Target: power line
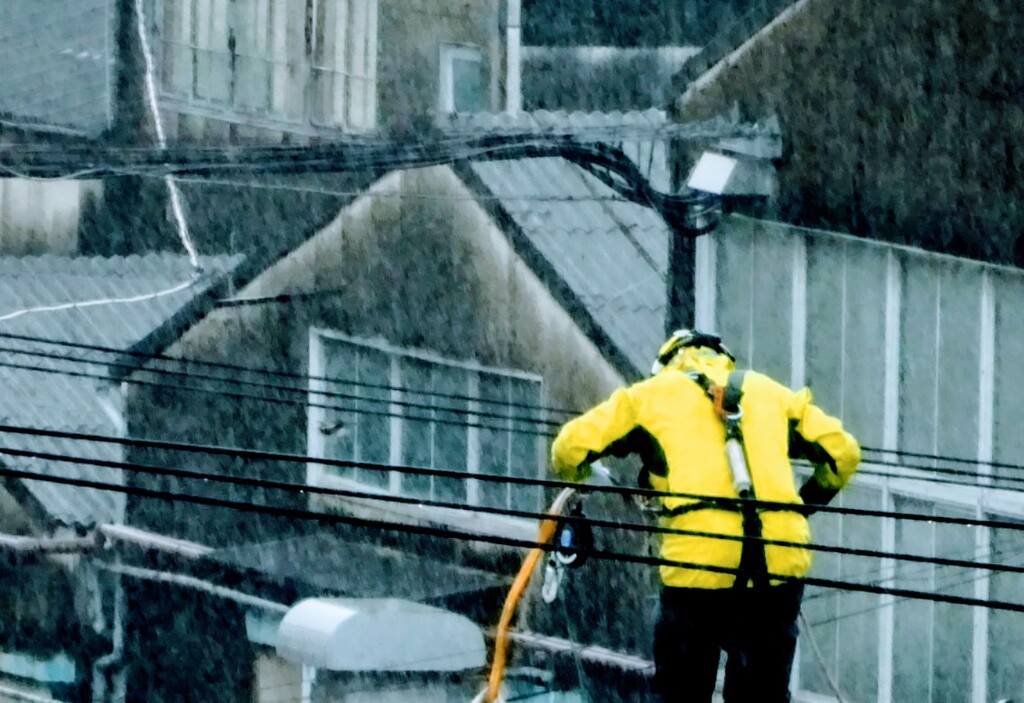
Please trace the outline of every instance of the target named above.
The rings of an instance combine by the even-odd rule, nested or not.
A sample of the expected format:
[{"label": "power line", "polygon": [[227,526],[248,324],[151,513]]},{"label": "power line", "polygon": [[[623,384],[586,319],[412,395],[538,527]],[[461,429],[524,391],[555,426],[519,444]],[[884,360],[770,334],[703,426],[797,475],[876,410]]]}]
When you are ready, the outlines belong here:
[{"label": "power line", "polygon": [[[420,409],[430,411],[435,410],[447,413],[504,420],[511,420],[543,425],[554,425],[561,424],[541,417],[516,415],[410,401],[390,398],[376,398],[338,391],[320,390],[242,379],[225,378],[217,375],[155,368],[138,368],[130,364],[94,360],[41,351],[4,347],[0,346],[0,353],[4,353],[62,361],[75,364],[98,365],[125,370],[186,378],[298,394],[357,401],[361,403],[368,403]],[[432,391],[417,389],[413,387],[392,387],[389,392],[395,391],[408,395],[447,398],[435,395]],[[305,401],[287,401],[288,403],[344,411],[354,411],[348,407],[317,404]],[[503,401],[472,398],[467,396],[451,399],[488,405],[503,405]],[[23,370],[34,370],[43,372],[64,373],[62,369],[54,368],[17,366]],[[210,390],[175,384],[169,387],[208,392]],[[125,376],[123,382],[150,385],[154,382],[138,381]],[[245,397],[276,402],[284,400],[260,396]],[[90,375],[96,378],[113,382],[118,380],[110,376]],[[430,416],[420,417],[401,415],[410,419],[432,420]],[[332,382],[336,385],[350,385],[344,379],[337,379]],[[381,388],[370,384],[352,383],[357,387]],[[487,429],[505,429],[497,426]]]},{"label": "power line", "polygon": [[[313,511],[297,508],[256,504],[177,492],[148,489],[137,486],[112,484],[87,479],[56,476],[5,467],[0,469],[0,476],[49,482],[123,493],[139,497],[174,501],[178,500],[214,507],[221,507],[296,519],[321,521],[329,523],[471,542],[480,542],[519,548],[553,550],[553,545],[496,535],[485,535],[456,529],[410,524]],[[788,582],[795,581],[814,586],[912,598],[1017,612],[1024,612],[1024,603],[976,598],[849,582],[810,576],[798,577],[780,574],[768,574],[769,579]],[[661,566],[732,575],[738,574],[738,569],[596,549],[589,554],[594,558],[616,562],[652,566]]]},{"label": "power line", "polygon": [[[387,398],[375,398],[332,391],[310,391],[296,387],[235,379],[168,369],[145,368],[158,374],[190,378],[301,394],[306,397],[302,400],[293,400],[219,389],[178,384],[170,385],[158,382],[126,377],[123,382],[141,386],[165,388],[302,407],[314,407],[361,415],[380,416],[450,426],[480,429],[551,438],[555,433],[529,427],[514,427],[468,422],[434,414],[415,414],[393,411],[391,407],[415,408],[446,415],[459,415],[533,425],[558,426],[555,422],[519,415],[490,412],[457,407],[447,407],[407,400]],[[861,467],[858,473],[862,475],[916,481],[926,481],[936,484],[979,487],[987,484],[1009,491],[1022,491],[1024,488],[996,484],[1024,484],[1024,477],[994,476],[952,469],[902,464],[880,460],[871,464],[923,471],[933,474],[967,477],[975,480],[962,481],[881,471],[867,467]],[[114,378],[91,372],[12,363],[0,361],[0,366],[66,376],[114,382]],[[94,364],[101,362],[58,354],[0,347],[0,352],[47,358],[75,363]],[[347,399],[365,407],[326,404],[306,399],[310,395]],[[403,393],[431,396],[431,392],[407,389]],[[130,364],[109,361],[108,366],[132,368]],[[388,410],[374,410],[365,405],[387,406]]]},{"label": "power line", "polygon": [[[1011,492],[1024,492],[1024,477],[1010,477],[990,476],[975,474],[967,474],[977,480],[968,481],[951,478],[938,478],[931,476],[917,476],[905,473],[875,470],[869,467],[875,462],[868,461],[861,464],[855,475],[872,476],[887,478],[927,482],[931,484],[977,487],[982,488],[989,487]],[[999,482],[1014,484],[1021,484],[1021,487],[999,486]],[[916,467],[891,464],[894,466],[911,469],[916,469]],[[941,475],[947,473],[941,469],[936,469],[934,473]],[[963,475],[960,471],[953,475]],[[866,462],[869,466],[864,466]]]},{"label": "power line", "polygon": [[[304,408],[316,408],[360,415],[401,419],[451,426],[480,429],[549,438],[554,436],[553,432],[515,425],[520,422],[530,425],[558,424],[546,420],[472,410],[467,408],[446,407],[391,398],[373,398],[337,392],[308,391],[304,389],[252,381],[229,379],[203,374],[192,375],[187,372],[151,369],[145,370],[232,384],[248,385],[316,396],[320,395],[349,399],[360,405],[388,406],[389,410],[373,410],[369,408],[319,403],[313,400],[278,398],[217,388],[163,383],[135,377],[124,377],[123,382],[147,387],[170,388],[179,391],[202,393]],[[933,484],[984,487],[983,480],[996,487],[1013,492],[1023,492],[1024,488],[993,485],[999,483],[1024,484],[1024,477],[986,476],[957,470],[884,462],[882,463],[902,468],[919,469],[934,473],[973,477],[975,481],[916,476],[902,473],[879,471],[865,466],[857,472],[862,475],[917,481],[926,481]],[[0,368],[9,368],[113,382],[117,380],[104,374],[4,362],[0,362]],[[94,365],[100,362],[35,351],[0,348],[0,352],[4,352]],[[496,425],[463,420],[438,415],[459,415],[504,420],[508,424]],[[427,410],[438,414],[418,415],[393,411],[391,406]],[[429,395],[430,392],[405,389],[409,395]],[[108,366],[117,367],[126,365],[111,361]]]},{"label": "power line", "polygon": [[[400,417],[412,421],[419,421],[470,428],[507,432],[542,437],[552,437],[552,433],[527,427],[518,427],[483,424],[427,415],[409,415],[386,410],[359,409],[310,401],[271,397],[250,393],[214,388],[163,383],[127,376],[119,381],[134,385],[209,394],[244,400],[255,400],[277,405],[283,405],[300,408],[316,408],[385,418]],[[0,362],[0,367],[117,383],[118,380],[106,374],[53,368],[8,362]],[[408,402],[360,398],[355,398],[361,403],[373,403],[385,405],[404,405]],[[470,411],[426,406],[441,413],[476,415]],[[532,422],[506,416],[509,422]]]},{"label": "power line", "polygon": [[[888,607],[894,607],[898,604],[912,599],[907,597],[899,597],[888,603],[884,603],[863,608],[858,610],[845,612],[829,618],[811,623],[812,626],[817,626],[836,623],[849,618],[878,611]],[[941,592],[975,583],[988,577],[988,574],[979,574],[963,580],[944,583],[935,587]],[[901,580],[898,576],[888,578],[875,583],[893,582]],[[813,596],[804,600],[814,600]],[[1011,550],[1018,553],[1022,550]]]},{"label": "power line", "polygon": [[[392,391],[410,391],[400,386],[352,381],[320,375],[304,374],[261,367],[121,349],[107,346],[66,341],[34,336],[0,332],[0,339],[9,339],[68,348],[94,351],[147,361],[160,361],[191,366],[197,366],[264,375],[305,382],[318,381]],[[1006,469],[1024,472],[1024,465],[997,461],[958,457],[894,449],[886,449],[862,445],[862,452],[894,456],[903,456],[945,462]],[[414,391],[419,395],[448,399],[465,400],[561,415],[566,418],[580,414],[583,410],[535,404],[486,400],[473,396],[433,391]],[[953,469],[915,465],[908,466],[883,459],[870,461],[875,464],[917,468],[923,471],[940,471],[951,475],[980,476],[987,480],[1004,480],[1008,477],[979,474],[972,472],[957,472]],[[211,376],[210,380],[218,380],[227,383],[255,383],[238,379],[215,377]],[[143,370],[159,373],[186,373],[148,367]],[[528,418],[531,422],[553,424],[557,421],[539,418]],[[330,396],[330,392],[313,392],[320,395]],[[144,369],[127,364],[126,369]],[[107,364],[116,368],[121,365]],[[67,361],[78,361],[68,357]],[[106,363],[98,361],[86,363]]]},{"label": "power line", "polygon": [[[0,332],[0,339],[9,339],[75,349],[88,350],[147,361],[161,361],[189,366],[197,366],[269,376],[304,382],[314,381],[332,383],[345,383],[352,386],[391,391],[409,390],[401,386],[344,380],[329,376],[297,373],[247,365],[179,357],[158,353],[148,353],[105,346],[45,338],[19,334]],[[473,401],[485,404],[499,405],[503,407],[519,408],[567,416],[577,414],[578,411],[534,404],[488,400],[469,395],[431,391],[418,391],[419,394],[448,399]],[[127,369],[172,373],[168,370],[125,365]],[[224,378],[224,382],[234,382],[236,379]]]},{"label": "power line", "polygon": [[[146,464],[89,458],[48,452],[0,447],[0,454],[112,468],[128,472],[171,477],[281,491],[297,494],[314,494],[468,512],[496,515],[504,517],[544,520],[550,516],[542,512],[492,507],[406,496],[374,493],[223,474],[212,474],[186,469]],[[1024,573],[1024,567],[1009,566],[992,562],[983,562],[845,547],[736,535],[690,530],[638,523],[627,523],[588,517],[565,517],[566,521],[604,529],[612,529],[661,535],[684,535],[729,541],[748,542],[854,556],[876,558],[891,558],[901,561],[924,563],[934,565]],[[469,481],[474,475],[466,473],[462,477]]]},{"label": "power line", "polygon": [[[365,469],[373,471],[389,471],[440,478],[469,479],[480,481],[539,487],[559,490],[569,487],[588,493],[603,493],[629,497],[636,496],[651,498],[677,498],[692,501],[711,509],[734,511],[749,503],[762,509],[791,511],[802,506],[793,503],[627,487],[615,485],[585,485],[559,480],[456,471],[449,469],[428,468],[316,457],[236,447],[176,442],[0,424],[0,433],[105,443],[143,448],[227,456],[243,459],[273,461],[287,463],[314,464],[345,469]],[[1008,521],[824,505],[816,505],[811,508],[816,512],[868,517],[893,518],[901,520],[1018,530],[1024,528],[1024,522]]]},{"label": "power line", "polygon": [[[567,195],[492,195],[477,193],[470,195],[434,194],[399,191],[392,192],[388,191],[345,190],[280,183],[275,184],[250,181],[213,178],[185,177],[175,179],[179,183],[246,188],[261,190],[293,192],[341,198],[351,198],[366,196],[377,199],[393,198],[398,199],[455,202],[463,201],[472,202],[490,201],[503,202],[554,203],[605,202],[623,203],[629,201],[618,195],[579,194]],[[152,174],[141,173],[133,175],[150,178],[162,178]]]},{"label": "power line", "polygon": [[65,177],[86,167],[94,169],[92,176],[113,177],[145,173],[167,177],[190,175],[207,176],[226,172],[295,173],[344,172],[381,173],[409,168],[442,165],[479,160],[512,160],[553,157],[563,158],[598,179],[613,192],[632,202],[654,209],[678,235],[692,237],[706,231],[706,226],[698,225],[690,208],[702,213],[710,211],[711,195],[696,192],[680,195],[656,191],[632,160],[618,148],[602,142],[580,142],[567,135],[529,134],[460,137],[408,143],[385,140],[367,140],[299,147],[221,148],[212,147],[202,150],[181,147],[127,150],[93,146],[82,148],[68,147],[56,155],[37,148],[4,153],[9,171],[37,177]]}]

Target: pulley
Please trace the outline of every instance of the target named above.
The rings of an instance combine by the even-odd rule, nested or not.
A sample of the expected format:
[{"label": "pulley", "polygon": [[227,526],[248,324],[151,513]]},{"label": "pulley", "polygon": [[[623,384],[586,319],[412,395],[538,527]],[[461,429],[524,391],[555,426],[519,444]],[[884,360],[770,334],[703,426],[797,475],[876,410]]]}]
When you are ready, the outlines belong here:
[{"label": "pulley", "polygon": [[585,521],[581,503],[577,503],[568,517],[562,521],[556,534],[554,544],[554,557],[563,567],[576,568],[584,564],[594,547],[593,532],[589,523]]}]

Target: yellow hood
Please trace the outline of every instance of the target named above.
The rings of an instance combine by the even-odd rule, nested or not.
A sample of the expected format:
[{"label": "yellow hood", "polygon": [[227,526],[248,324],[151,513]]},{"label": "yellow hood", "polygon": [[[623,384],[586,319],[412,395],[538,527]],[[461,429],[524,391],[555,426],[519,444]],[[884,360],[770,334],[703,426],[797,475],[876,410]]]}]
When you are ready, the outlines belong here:
[{"label": "yellow hood", "polygon": [[729,373],[735,369],[735,363],[727,356],[716,352],[706,347],[685,347],[666,365],[666,369],[672,369],[703,374],[717,384],[724,385],[728,380]]}]

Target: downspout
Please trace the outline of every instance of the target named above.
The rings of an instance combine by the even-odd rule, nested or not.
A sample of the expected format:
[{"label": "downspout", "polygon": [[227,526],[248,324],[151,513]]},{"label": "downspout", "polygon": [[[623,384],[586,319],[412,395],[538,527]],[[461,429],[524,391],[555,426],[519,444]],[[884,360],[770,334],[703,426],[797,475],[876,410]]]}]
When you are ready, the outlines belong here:
[{"label": "downspout", "polygon": [[[109,694],[112,688],[110,684],[114,676],[112,672],[123,663],[124,642],[125,593],[122,575],[117,574],[115,578],[115,585],[112,642],[112,648],[110,652],[96,660],[93,665],[92,678],[92,703],[107,703],[115,698]],[[118,683],[123,685],[123,679]]]},{"label": "downspout", "polygon": [[521,79],[521,0],[507,0],[506,11],[507,16],[506,27],[506,111],[513,114],[521,112],[522,108]]}]

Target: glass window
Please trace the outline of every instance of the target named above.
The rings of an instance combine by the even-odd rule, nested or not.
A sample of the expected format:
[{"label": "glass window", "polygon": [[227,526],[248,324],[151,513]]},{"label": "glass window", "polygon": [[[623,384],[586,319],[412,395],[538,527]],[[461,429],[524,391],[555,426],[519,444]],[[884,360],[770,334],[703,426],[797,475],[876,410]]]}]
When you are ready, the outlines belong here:
[{"label": "glass window", "polygon": [[[879,618],[880,595],[852,591],[843,593],[840,598],[836,618],[836,639],[838,643],[838,682],[841,689],[854,701],[871,701],[877,699],[878,679]],[[877,549],[881,542],[881,521],[876,518],[843,515],[841,519],[841,545],[852,548]],[[839,555],[840,580],[856,582],[878,582],[882,564],[878,558],[847,555]],[[840,494],[840,504],[846,508],[881,509],[881,497],[878,491],[852,485]]]},{"label": "glass window", "polygon": [[[313,397],[328,408],[323,410],[324,453],[329,458],[461,471],[470,473],[537,478],[541,471],[544,434],[541,425],[542,386],[539,379],[493,369],[484,369],[367,344],[324,336],[322,340],[327,395]],[[470,503],[498,508],[534,511],[540,508],[540,489],[492,481],[472,481],[357,468],[328,470],[333,474],[380,489],[396,489],[404,494],[453,503]]]},{"label": "glass window", "polygon": [[867,446],[881,446],[883,436],[884,365],[885,355],[885,316],[887,293],[887,251],[879,247],[840,240],[809,237],[807,272],[807,332],[806,369],[807,383],[813,390],[818,404],[828,412],[840,416],[852,433]]},{"label": "glass window", "polygon": [[[1020,700],[1024,698],[1024,613],[991,610],[989,614],[988,651],[988,699],[993,700]],[[1024,522],[1019,529],[992,529],[991,534],[992,561],[1018,566],[1024,566]],[[990,578],[989,594],[991,599],[1019,603],[1024,599],[1024,575],[1017,573],[993,572]],[[992,516],[996,519],[1006,519],[999,516]]]},{"label": "glass window", "polygon": [[903,298],[901,325],[899,447],[906,451],[930,453],[935,452],[936,377],[939,268],[935,262],[909,259],[903,261]]},{"label": "glass window", "polygon": [[376,34],[377,0],[314,0],[316,16],[313,58],[313,90],[315,106],[314,121],[323,124],[361,128],[371,128],[375,122],[376,100]]},{"label": "glass window", "polygon": [[377,0],[248,0],[234,3],[227,0],[164,0],[161,26],[162,88],[166,93],[193,101],[281,118],[285,122],[307,121],[331,126],[359,129],[373,128],[376,118],[376,92]]},{"label": "glass window", "polygon": [[888,265],[888,251],[880,247],[848,241],[845,250],[845,312],[843,336],[844,357],[842,377],[843,389],[842,406],[834,411],[840,413],[846,425],[862,444],[875,447],[882,446],[884,433],[884,394],[885,330]]},{"label": "glass window", "polygon": [[[905,263],[901,353],[900,422],[900,447],[905,450],[963,457],[976,456],[978,444],[978,405],[981,271],[979,267],[965,264],[908,259]],[[957,427],[957,432],[936,432],[939,427]]]},{"label": "glass window", "polygon": [[809,237],[807,241],[807,282],[806,383],[813,389],[817,403],[828,412],[835,414],[841,413],[843,398],[843,312],[844,302],[843,269],[846,243],[838,239]]},{"label": "glass window", "polygon": [[[853,701],[871,701],[877,698],[878,675],[879,615],[880,597],[874,594],[840,590],[809,588],[804,603],[804,613],[811,626],[810,633],[821,651],[830,675]],[[877,549],[881,536],[881,523],[874,518],[822,513],[812,517],[812,543],[867,549]],[[861,583],[876,583],[881,575],[881,563],[877,558],[816,552],[812,576]],[[824,695],[832,696],[832,689],[824,675],[814,646],[801,646],[801,688]],[[880,494],[876,491],[852,485],[840,494],[837,504],[849,507],[878,509],[880,505]]]},{"label": "glass window", "polygon": [[981,295],[982,275],[980,266],[971,262],[943,264],[940,297],[940,326],[938,360],[938,385],[937,390],[938,408],[936,424],[939,428],[956,428],[955,432],[939,432],[937,438],[937,454],[958,457],[976,457],[978,449],[978,433]]},{"label": "glass window", "polygon": [[[325,436],[325,456],[345,460],[388,465],[390,458],[390,423],[389,411],[390,361],[386,354],[371,348],[340,344],[329,344],[329,353],[325,353],[326,378],[332,379],[325,386],[326,394],[316,400],[325,406],[321,430]],[[338,472],[360,482],[380,488],[386,488],[390,481],[388,472],[366,469],[345,469]]]},{"label": "glass window", "polygon": [[792,364],[793,256],[793,236],[773,228],[764,227],[756,230],[752,241],[754,257],[759,264],[753,268],[751,278],[752,294],[750,298],[752,306],[751,320],[753,337],[748,365],[767,374],[783,383],[787,383],[791,377]]},{"label": "glass window", "polygon": [[439,100],[441,112],[448,114],[455,112],[465,113],[483,111],[487,105],[487,89],[482,51],[478,47],[461,45],[441,45],[440,67]]},{"label": "glass window", "polygon": [[[958,605],[910,598],[896,600],[894,616],[894,653],[893,670],[894,700],[911,700],[936,703],[960,701],[971,686],[972,609]],[[971,560],[975,552],[975,534],[971,527],[918,521],[896,520],[896,552],[932,557]],[[920,591],[972,597],[976,572],[972,569],[896,560],[896,587]],[[919,500],[897,497],[895,501],[896,512],[966,517],[967,513],[960,513]]]},{"label": "glass window", "polygon": [[793,236],[763,223],[732,222],[727,233],[716,239],[716,310],[717,332],[736,355],[740,365],[762,371],[787,384],[791,375],[793,287]]},{"label": "glass window", "polygon": [[[1024,462],[1024,434],[1021,430],[1021,422],[1024,417],[1024,394],[1020,390],[1024,385],[1024,366],[1021,362],[1024,357],[1024,307],[1019,302],[1024,299],[1024,280],[1019,276],[993,277],[993,290],[995,298],[995,351],[993,457],[996,462],[1016,464]],[[995,474],[1006,476],[1020,475],[1011,469],[996,467]]]}]

